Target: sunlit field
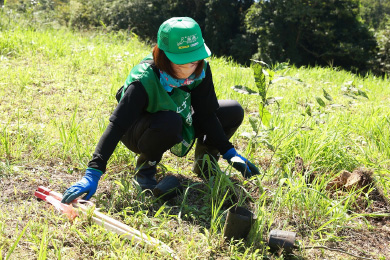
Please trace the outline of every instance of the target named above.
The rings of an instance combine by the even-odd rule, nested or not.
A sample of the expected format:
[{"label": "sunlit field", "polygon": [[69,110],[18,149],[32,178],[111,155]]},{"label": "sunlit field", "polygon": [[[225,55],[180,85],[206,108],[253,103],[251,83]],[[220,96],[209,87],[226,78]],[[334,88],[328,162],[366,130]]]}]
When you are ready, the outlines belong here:
[{"label": "sunlit field", "polygon": [[[245,121],[231,140],[239,152],[259,166],[261,174],[246,180],[221,159],[220,170],[209,180],[201,179],[192,172],[193,151],[181,159],[166,151],[158,169],[157,180],[169,174],[179,177],[184,187],[183,194],[165,203],[157,199],[149,191],[141,192],[133,182],[136,155],[119,144],[109,162],[106,172],[92,201],[100,211],[167,244],[180,259],[356,259],[351,254],[372,259],[390,259],[390,204],[390,95],[389,80],[371,75],[356,75],[337,68],[304,67],[297,68],[287,63],[270,66],[263,64],[266,90],[261,93],[268,101],[265,106],[271,115],[267,123],[262,122],[261,99],[255,80],[253,67],[243,67],[227,58],[210,57],[209,61],[218,99],[236,99],[245,108]],[[109,33],[102,30],[79,32],[34,25],[1,11],[0,24],[0,197],[0,259],[162,259],[166,257],[158,248],[151,249],[139,246],[95,224],[87,217],[78,217],[72,222],[43,201],[39,201],[32,195],[40,184],[61,193],[84,175],[84,171],[117,103],[115,95],[125,80],[131,68],[150,52],[153,46],[141,42],[134,34],[122,32]],[[257,218],[247,239],[239,241],[224,241],[223,229],[228,209],[237,205],[250,209]],[[297,232],[297,249],[290,254],[285,252],[271,253],[267,245],[268,233],[274,229]],[[252,95],[235,91],[232,86],[244,86],[254,91]],[[358,176],[360,180],[351,184],[346,178],[351,175]],[[332,252],[323,247],[341,249]]]}]

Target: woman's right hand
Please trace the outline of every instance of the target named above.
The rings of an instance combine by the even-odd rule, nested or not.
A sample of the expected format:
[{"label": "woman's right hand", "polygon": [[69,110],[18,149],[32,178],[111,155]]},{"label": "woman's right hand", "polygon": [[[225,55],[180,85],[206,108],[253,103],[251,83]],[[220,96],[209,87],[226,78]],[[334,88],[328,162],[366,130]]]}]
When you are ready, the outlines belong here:
[{"label": "woman's right hand", "polygon": [[63,197],[61,202],[64,203],[70,203],[77,198],[85,193],[87,194],[83,197],[83,199],[88,200],[94,195],[96,191],[98,186],[98,182],[100,179],[103,173],[100,171],[95,169],[89,168],[86,171],[85,176],[80,180],[70,187],[64,192]]}]

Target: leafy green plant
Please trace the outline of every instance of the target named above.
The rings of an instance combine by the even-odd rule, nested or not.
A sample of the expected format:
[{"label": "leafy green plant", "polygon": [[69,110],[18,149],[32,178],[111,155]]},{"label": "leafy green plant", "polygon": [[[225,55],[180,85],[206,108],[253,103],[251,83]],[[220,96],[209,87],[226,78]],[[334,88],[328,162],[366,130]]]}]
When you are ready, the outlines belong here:
[{"label": "leafy green plant", "polygon": [[356,99],[360,96],[365,98],[368,99],[369,99],[368,95],[360,88],[363,86],[356,86],[356,82],[354,81],[348,81],[342,86],[341,90],[342,90],[344,95],[351,98]]},{"label": "leafy green plant", "polygon": [[261,61],[253,60],[252,68],[254,77],[255,84],[257,91],[255,91],[247,87],[240,85],[233,86],[232,89],[237,92],[242,94],[249,95],[257,95],[260,97],[258,101],[258,112],[256,116],[250,115],[248,120],[252,129],[252,133],[245,132],[241,135],[247,137],[250,141],[251,145],[247,146],[252,148],[258,143],[262,143],[266,145],[270,150],[275,151],[275,148],[271,144],[268,133],[268,129],[270,129],[271,119],[271,114],[267,108],[267,106],[275,103],[278,104],[278,100],[282,99],[279,97],[276,98],[268,97],[268,92],[273,79],[275,74],[275,71],[271,69],[269,65]]},{"label": "leafy green plant", "polygon": [[[269,65],[261,61],[254,60],[252,67],[254,73],[255,85],[258,91],[254,91],[246,87],[238,85],[231,88],[239,93],[246,94],[250,94],[248,95],[255,94],[260,96],[258,111],[260,120],[262,125],[268,128],[270,127],[271,113],[267,110],[266,106],[267,106],[276,102],[277,104],[277,99],[267,96],[268,90],[271,84],[274,77],[275,72],[271,69],[270,69]],[[257,136],[259,129],[258,125],[254,122],[257,120],[250,116],[251,125]]]},{"label": "leafy green plant", "polygon": [[240,93],[248,95],[257,95],[260,97],[258,103],[258,117],[249,116],[249,122],[252,129],[252,133],[243,133],[244,136],[250,139],[250,145],[247,147],[256,148],[256,144],[261,143],[265,145],[272,153],[272,155],[269,163],[260,180],[264,178],[265,174],[271,166],[271,162],[277,151],[283,143],[283,140],[289,138],[298,132],[306,121],[305,119],[297,126],[280,138],[271,142],[270,133],[274,131],[275,127],[271,125],[271,114],[266,107],[276,103],[279,108],[279,100],[284,99],[281,97],[269,97],[268,94],[271,86],[274,82],[275,77],[277,82],[282,79],[286,79],[301,83],[301,80],[286,76],[281,75],[276,78],[275,72],[279,70],[284,70],[288,68],[288,64],[277,64],[273,69],[267,64],[262,61],[252,60],[254,61],[253,68],[253,72],[257,91],[254,91],[246,87],[240,86],[233,86],[232,89]]}]

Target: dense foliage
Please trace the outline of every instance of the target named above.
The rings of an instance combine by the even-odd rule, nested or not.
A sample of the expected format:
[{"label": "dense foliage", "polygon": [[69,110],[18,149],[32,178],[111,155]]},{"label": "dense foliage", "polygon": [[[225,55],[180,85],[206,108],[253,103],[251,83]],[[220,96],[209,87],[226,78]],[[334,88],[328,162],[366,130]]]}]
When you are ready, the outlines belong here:
[{"label": "dense foliage", "polygon": [[282,0],[270,0],[256,3],[251,7],[246,19],[248,30],[256,35],[258,39],[258,58],[273,63],[288,60],[297,65],[327,65],[340,66],[346,69],[361,71],[367,70],[370,59],[375,55],[376,44],[375,39],[366,26],[358,20],[359,8],[358,1],[345,0],[333,1],[311,0],[313,1],[301,0],[288,1]]},{"label": "dense foliage", "polygon": [[363,73],[370,70],[382,74],[390,71],[388,61],[388,20],[390,16],[390,2],[383,0],[294,0],[290,1],[282,0],[170,0],[164,1],[152,0],[7,0],[6,5],[26,12],[39,11],[48,17],[50,13],[55,20],[65,25],[77,29],[103,28],[105,30],[124,30],[131,31],[142,39],[152,43],[156,41],[156,33],[160,24],[165,20],[174,16],[188,16],[194,18],[200,25],[207,43],[215,56],[229,56],[242,64],[249,64],[251,58],[261,59],[269,63],[288,61],[296,65],[313,65],[336,66],[356,72]]},{"label": "dense foliage", "polygon": [[375,71],[382,74],[390,72],[390,19],[384,26],[385,26],[385,28],[379,31],[376,35],[377,41],[379,46],[379,50],[377,55],[377,59],[375,63]]},{"label": "dense foliage", "polygon": [[375,29],[381,28],[385,28],[386,23],[390,18],[390,1],[386,0],[360,0],[361,4],[361,13],[362,17],[366,24]]},{"label": "dense foliage", "polygon": [[378,74],[390,73],[390,1],[386,0],[361,0],[361,10],[360,10],[363,21],[368,25],[375,31],[375,35],[378,45],[378,49],[375,62],[372,65],[372,69]]}]

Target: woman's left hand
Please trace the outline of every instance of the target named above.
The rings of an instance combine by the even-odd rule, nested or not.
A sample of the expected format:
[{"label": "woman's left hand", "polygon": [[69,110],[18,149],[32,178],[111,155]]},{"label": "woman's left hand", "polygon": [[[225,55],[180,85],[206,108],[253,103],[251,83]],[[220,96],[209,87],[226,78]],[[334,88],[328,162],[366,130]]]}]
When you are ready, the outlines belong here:
[{"label": "woman's left hand", "polygon": [[260,173],[257,167],[244,157],[237,153],[238,152],[234,149],[236,148],[230,148],[223,156],[223,158],[227,160],[229,164],[233,166],[236,170],[240,171],[242,175],[246,178],[250,178],[251,176],[260,174]]}]

